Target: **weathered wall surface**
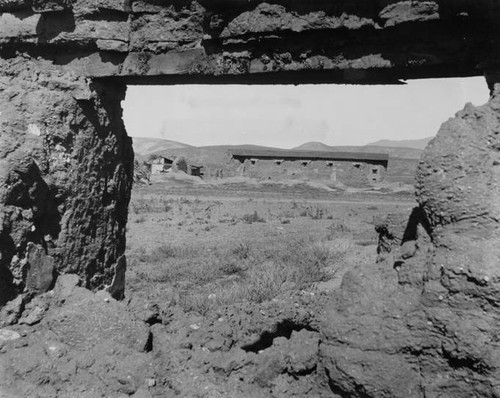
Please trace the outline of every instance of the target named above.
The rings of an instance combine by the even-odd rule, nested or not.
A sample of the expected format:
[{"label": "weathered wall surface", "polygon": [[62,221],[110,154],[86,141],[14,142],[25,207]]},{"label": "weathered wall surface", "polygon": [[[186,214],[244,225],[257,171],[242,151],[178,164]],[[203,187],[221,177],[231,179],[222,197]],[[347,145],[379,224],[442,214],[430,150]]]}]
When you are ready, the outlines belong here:
[{"label": "weathered wall surface", "polygon": [[452,375],[456,391],[472,388],[476,394],[498,396],[500,392],[497,381],[500,376],[500,350],[497,344],[500,314],[498,309],[500,301],[500,212],[500,176],[499,172],[500,156],[500,85],[497,84],[489,103],[478,108],[469,104],[452,119],[445,123],[426,151],[417,173],[417,197],[429,223],[434,252],[425,269],[425,283],[421,301],[432,323],[432,331],[442,338],[441,352],[449,365],[464,369],[467,373]]},{"label": "weathered wall surface", "polygon": [[126,134],[121,120],[122,112],[119,102],[125,95],[124,87],[111,84],[90,83],[84,78],[58,71],[48,62],[19,57],[8,61],[0,60],[0,163],[0,267],[2,274],[1,304],[22,291],[30,294],[43,292],[49,288],[56,273],[78,273],[87,287],[98,288],[111,283],[117,265],[125,247],[125,227],[132,174],[133,153],[130,140]]},{"label": "weathered wall surface", "polygon": [[[500,79],[500,5],[496,0],[374,1],[359,0],[317,1],[278,0],[267,3],[256,0],[173,1],[141,0],[0,0],[0,305],[10,310],[0,315],[0,321],[15,322],[23,302],[4,304],[16,296],[26,300],[51,288],[58,273],[76,273],[88,288],[98,289],[110,284],[115,297],[123,295],[125,227],[132,177],[133,152],[121,119],[120,100],[124,97],[126,83],[265,82],[291,82],[394,83],[403,78],[486,75],[491,86]],[[395,256],[381,256],[375,277],[372,270],[358,269],[346,274],[340,289],[321,315],[321,343],[318,350],[332,392],[339,396],[372,397],[442,397],[500,396],[499,305],[499,163],[500,99],[498,86],[490,102],[481,108],[468,107],[445,125],[427,151],[419,169],[417,190],[420,207],[406,227]]]},{"label": "weathered wall surface", "polygon": [[14,56],[16,52],[27,52],[35,56],[40,55],[67,69],[89,77],[120,76],[137,83],[145,82],[134,77],[172,76],[168,82],[211,80],[218,81],[217,76],[238,82],[255,81],[274,83],[281,81],[326,81],[372,83],[379,82],[396,82],[401,78],[477,75],[488,69],[495,69],[497,63],[499,4],[493,0],[460,1],[450,0],[403,1],[391,0],[368,1],[356,0],[323,1],[272,0],[267,2],[256,0],[180,0],[163,2],[154,0],[77,0],[73,1],[3,0],[0,4],[0,54],[4,57]]},{"label": "weathered wall surface", "polygon": [[[131,148],[122,126],[120,104],[127,83],[264,82],[291,82],[396,83],[400,78],[475,75],[485,72],[494,80],[499,62],[498,18],[500,7],[494,0],[473,1],[313,1],[277,0],[273,1],[185,0],[161,2],[154,0],[52,0],[0,0],[0,57],[2,61],[1,79],[2,129],[0,137],[5,143],[0,158],[3,163],[0,172],[4,179],[1,256],[6,290],[22,291],[26,289],[26,263],[28,256],[41,258],[43,272],[33,278],[46,288],[52,270],[77,272],[89,287],[96,288],[110,283],[118,260],[123,252],[124,230],[131,175]],[[13,216],[11,206],[25,210],[23,217]],[[11,199],[22,189],[29,192],[21,198]]]},{"label": "weathered wall surface", "polygon": [[500,261],[498,204],[500,140],[500,85],[497,86],[488,104],[478,107],[468,105],[452,119],[444,123],[436,137],[428,146],[417,173],[417,198],[420,205],[409,218],[393,215],[376,223],[380,236],[378,261],[374,268],[360,267],[347,273],[338,292],[332,298],[331,311],[325,311],[322,329],[326,335],[321,347],[323,361],[333,392],[345,397],[500,397],[500,349],[498,345],[500,281],[498,265]]},{"label": "weathered wall surface", "polygon": [[257,159],[254,163],[249,158],[242,163],[235,161],[241,174],[252,178],[265,179],[272,179],[276,178],[283,179],[298,180],[302,179],[328,181],[332,183],[339,182],[351,186],[364,186],[382,181],[386,171],[385,167],[374,163],[363,161],[356,162],[346,161],[334,161],[316,160],[308,161],[297,160],[293,161],[287,160],[283,160]]}]

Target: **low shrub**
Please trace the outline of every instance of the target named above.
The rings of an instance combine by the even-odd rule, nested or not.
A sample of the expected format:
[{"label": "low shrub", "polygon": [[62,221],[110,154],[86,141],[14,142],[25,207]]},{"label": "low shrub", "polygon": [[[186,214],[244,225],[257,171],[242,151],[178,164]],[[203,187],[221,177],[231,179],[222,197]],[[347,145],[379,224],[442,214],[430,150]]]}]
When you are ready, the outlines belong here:
[{"label": "low shrub", "polygon": [[244,267],[236,261],[232,260],[232,259],[222,263],[219,268],[219,269],[223,274],[228,275],[240,275],[244,272]]},{"label": "low shrub", "polygon": [[243,260],[249,258],[251,250],[250,246],[246,243],[238,243],[235,247],[230,250],[231,254],[237,257],[238,259]]},{"label": "low shrub", "polygon": [[327,240],[331,240],[337,237],[342,236],[348,234],[352,232],[350,228],[346,224],[343,220],[338,220],[330,224],[327,228]]},{"label": "low shrub", "polygon": [[319,208],[316,208],[315,211],[315,213],[311,215],[311,218],[314,220],[318,220],[322,219],[324,214],[324,210]]},{"label": "low shrub", "polygon": [[144,255],[143,261],[149,263],[158,263],[171,258],[176,257],[176,250],[173,246],[169,245],[165,245],[163,246],[159,246],[155,248],[149,253]]},{"label": "low shrub", "polygon": [[159,212],[170,212],[172,209],[172,199],[156,198],[143,198],[132,197],[130,208],[134,214],[148,213]]},{"label": "low shrub", "polygon": [[246,214],[241,217],[241,220],[248,224],[257,223],[255,222],[265,223],[265,220],[261,217],[258,215],[257,211],[254,211],[254,213]]}]

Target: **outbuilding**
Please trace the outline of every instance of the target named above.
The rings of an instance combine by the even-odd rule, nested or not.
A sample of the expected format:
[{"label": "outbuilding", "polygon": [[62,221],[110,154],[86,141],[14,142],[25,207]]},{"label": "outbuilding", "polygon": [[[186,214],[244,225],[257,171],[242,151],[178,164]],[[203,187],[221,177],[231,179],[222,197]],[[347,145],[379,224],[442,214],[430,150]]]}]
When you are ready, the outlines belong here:
[{"label": "outbuilding", "polygon": [[159,156],[147,163],[150,170],[151,174],[159,174],[167,172],[172,166],[174,160],[161,156]]},{"label": "outbuilding", "polygon": [[203,166],[199,165],[192,164],[188,164],[188,174],[195,176],[202,177],[204,173],[203,172]]}]

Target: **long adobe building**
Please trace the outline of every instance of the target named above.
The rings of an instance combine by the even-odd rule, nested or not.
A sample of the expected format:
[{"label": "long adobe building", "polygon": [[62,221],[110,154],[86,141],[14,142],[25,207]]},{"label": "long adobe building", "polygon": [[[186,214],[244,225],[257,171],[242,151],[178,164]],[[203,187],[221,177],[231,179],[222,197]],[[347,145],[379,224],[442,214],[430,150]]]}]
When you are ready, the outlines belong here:
[{"label": "long adobe building", "polygon": [[356,186],[379,183],[384,179],[388,165],[389,155],[381,153],[310,151],[263,149],[252,149],[248,150],[234,150],[230,152],[232,160],[239,163],[239,171],[241,175],[256,178],[272,179],[276,178],[330,180],[352,186]]}]

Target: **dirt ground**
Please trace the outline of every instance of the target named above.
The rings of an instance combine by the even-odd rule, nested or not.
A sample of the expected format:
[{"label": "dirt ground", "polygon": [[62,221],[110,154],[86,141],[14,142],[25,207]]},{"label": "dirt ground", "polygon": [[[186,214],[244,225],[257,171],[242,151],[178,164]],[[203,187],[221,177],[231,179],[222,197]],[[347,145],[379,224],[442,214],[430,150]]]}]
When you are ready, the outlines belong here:
[{"label": "dirt ground", "polygon": [[128,263],[126,297],[119,303],[104,292],[93,293],[78,286],[77,278],[61,276],[53,290],[38,297],[25,308],[20,323],[9,328],[10,335],[0,342],[1,362],[0,397],[225,397],[338,397],[337,388],[331,384],[323,363],[321,322],[326,317],[324,309],[332,306],[333,295],[344,282],[344,291],[352,288],[343,276],[354,267],[365,269],[369,275],[376,259],[377,238],[372,219],[391,213],[409,213],[415,204],[411,192],[403,189],[351,190],[301,184],[261,184],[251,181],[201,182],[187,178],[176,178],[134,187],[130,208],[126,252]]}]

